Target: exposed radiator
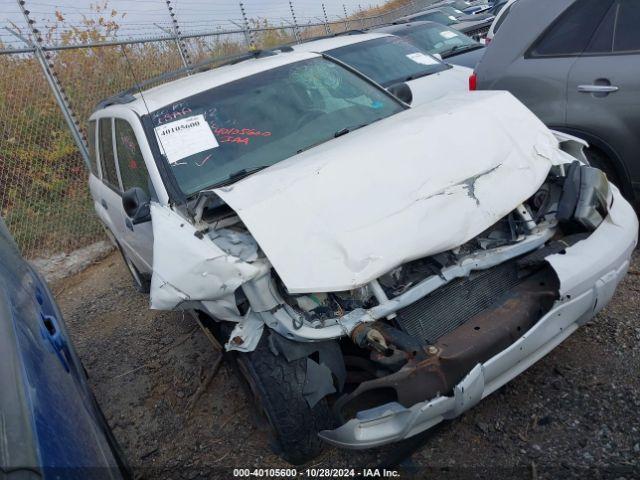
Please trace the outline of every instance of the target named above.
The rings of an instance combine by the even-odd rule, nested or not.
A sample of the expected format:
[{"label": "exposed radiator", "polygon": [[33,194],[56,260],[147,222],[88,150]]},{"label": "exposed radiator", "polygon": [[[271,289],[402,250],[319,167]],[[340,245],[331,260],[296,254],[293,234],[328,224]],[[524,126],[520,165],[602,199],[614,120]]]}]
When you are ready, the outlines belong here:
[{"label": "exposed radiator", "polygon": [[411,305],[398,312],[397,320],[401,328],[411,335],[420,338],[428,343],[434,343],[439,338],[455,329],[477,314],[489,307],[497,301],[499,297],[520,283],[515,262],[508,262],[490,269],[472,273],[471,276],[454,280]]}]

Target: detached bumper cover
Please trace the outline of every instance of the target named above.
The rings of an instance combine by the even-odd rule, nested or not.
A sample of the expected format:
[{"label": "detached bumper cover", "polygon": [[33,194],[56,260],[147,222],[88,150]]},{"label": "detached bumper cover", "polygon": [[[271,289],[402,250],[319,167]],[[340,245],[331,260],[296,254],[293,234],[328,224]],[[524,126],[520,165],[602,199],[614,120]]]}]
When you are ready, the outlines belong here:
[{"label": "detached bumper cover", "polygon": [[484,363],[476,365],[460,383],[454,387],[452,396],[440,396],[429,401],[418,403],[409,408],[394,402],[367,410],[358,412],[357,416],[335,430],[320,432],[320,437],[332,444],[345,448],[370,448],[398,441],[413,436],[447,419],[454,418],[475,405],[481,400],[534,364],[600,311],[611,299],[617,286],[626,273],[629,266],[629,260],[638,238],[638,221],[634,211],[615,188],[612,203],[609,214],[602,224],[586,239],[566,249],[566,253],[553,255],[546,258],[560,279],[560,298],[549,311],[517,341]]}]

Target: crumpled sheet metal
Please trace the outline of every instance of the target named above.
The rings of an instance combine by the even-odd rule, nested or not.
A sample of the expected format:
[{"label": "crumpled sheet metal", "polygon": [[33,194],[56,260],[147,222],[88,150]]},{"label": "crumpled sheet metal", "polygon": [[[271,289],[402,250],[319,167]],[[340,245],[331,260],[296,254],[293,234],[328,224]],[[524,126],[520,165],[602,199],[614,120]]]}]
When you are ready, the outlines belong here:
[{"label": "crumpled sheet metal", "polygon": [[199,238],[195,236],[196,229],[177,213],[168,208],[152,203],[151,210],[154,240],[153,253],[153,272],[151,284],[151,309],[169,310],[177,308],[181,303],[191,301],[212,301],[229,298],[240,285],[263,274],[269,269],[265,262],[257,261],[250,263],[245,262],[224,252],[207,237]]},{"label": "crumpled sheet metal", "polygon": [[225,345],[226,351],[252,352],[256,348],[262,336],[264,327],[264,323],[257,314],[249,313],[240,319],[229,336],[228,342]]},{"label": "crumpled sheet metal", "polygon": [[[610,184],[613,194],[613,203],[616,207],[611,209],[601,225],[585,240],[579,242],[567,249],[564,254],[557,254],[549,256],[545,259],[554,269],[560,281],[560,295],[565,296],[573,296],[591,287],[599,281],[603,271],[611,264],[619,264],[628,257],[637,244],[638,238],[638,220],[632,206],[623,199],[618,188]],[[608,255],[601,255],[606,251]]]},{"label": "crumpled sheet metal", "polygon": [[[531,112],[507,92],[477,92],[472,95],[450,95],[421,107],[416,107],[302,153],[227,187],[214,191],[237,212],[264,252],[291,293],[348,290],[367,283],[403,263],[457,247],[482,232],[534,194],[546,178],[551,167],[565,160],[555,137]],[[459,141],[445,142],[461,125],[473,125]]]}]

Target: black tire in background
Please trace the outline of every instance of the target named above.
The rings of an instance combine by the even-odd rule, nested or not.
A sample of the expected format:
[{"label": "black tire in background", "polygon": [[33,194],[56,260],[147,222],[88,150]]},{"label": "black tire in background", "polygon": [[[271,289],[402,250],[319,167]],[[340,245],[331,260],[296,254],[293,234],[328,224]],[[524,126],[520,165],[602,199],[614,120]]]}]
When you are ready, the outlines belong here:
[{"label": "black tire in background", "polygon": [[306,358],[288,362],[283,355],[274,355],[268,345],[268,334],[266,330],[256,349],[249,353],[232,352],[239,373],[251,392],[256,406],[265,418],[272,438],[272,447],[278,455],[293,465],[301,465],[318,456],[323,451],[324,443],[318,436],[319,431],[336,427],[334,417],[325,397],[311,408],[302,393],[306,377]]},{"label": "black tire in background", "polygon": [[586,149],[585,150],[585,154],[591,166],[597,168],[605,173],[608,179],[622,191],[625,191],[626,185],[622,183],[622,179],[613,162],[604,154],[596,148],[591,147]]}]

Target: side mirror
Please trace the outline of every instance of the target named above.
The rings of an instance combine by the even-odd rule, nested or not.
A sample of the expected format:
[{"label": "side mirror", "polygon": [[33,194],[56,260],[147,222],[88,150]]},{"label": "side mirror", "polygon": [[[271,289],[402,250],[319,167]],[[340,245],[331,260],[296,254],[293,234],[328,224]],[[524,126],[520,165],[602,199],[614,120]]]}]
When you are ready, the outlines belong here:
[{"label": "side mirror", "polygon": [[139,187],[134,187],[123,193],[122,200],[123,209],[134,225],[150,221],[151,220],[150,207],[150,200],[148,195]]},{"label": "side mirror", "polygon": [[403,82],[389,86],[387,90],[392,94],[405,103],[409,105],[411,104],[413,99],[413,95],[411,89],[407,83]]}]

